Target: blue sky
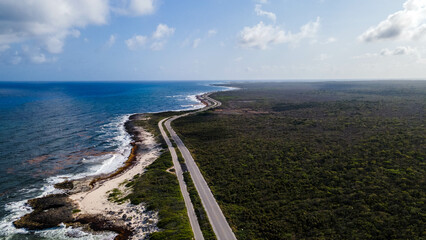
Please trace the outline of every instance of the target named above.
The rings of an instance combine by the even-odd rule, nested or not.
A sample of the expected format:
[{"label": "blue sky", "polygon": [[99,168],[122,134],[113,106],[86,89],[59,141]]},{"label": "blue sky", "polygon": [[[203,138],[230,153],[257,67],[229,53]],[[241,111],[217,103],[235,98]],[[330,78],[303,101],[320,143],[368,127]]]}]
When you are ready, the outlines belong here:
[{"label": "blue sky", "polygon": [[18,0],[0,0],[0,81],[44,80],[53,81],[94,80],[234,80],[257,79],[261,80],[332,79],[422,79],[426,77],[426,1],[422,0],[274,0],[205,0],[201,1],[189,0],[170,1],[162,0]]}]

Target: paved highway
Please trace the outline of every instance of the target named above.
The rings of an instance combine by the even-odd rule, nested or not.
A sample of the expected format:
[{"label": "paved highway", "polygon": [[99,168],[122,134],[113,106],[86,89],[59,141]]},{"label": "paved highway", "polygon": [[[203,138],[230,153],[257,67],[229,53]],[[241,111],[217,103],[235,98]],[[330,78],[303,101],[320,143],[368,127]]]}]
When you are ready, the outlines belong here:
[{"label": "paved highway", "polygon": [[191,154],[182,141],[176,133],[171,126],[171,122],[176,119],[182,117],[198,112],[204,111],[221,105],[220,102],[209,97],[207,93],[201,97],[208,102],[206,107],[197,111],[176,116],[174,116],[168,119],[164,119],[161,123],[165,120],[165,126],[173,140],[174,140],[184,159],[193,181],[202,203],[206,211],[209,220],[215,234],[218,240],[236,240],[236,238],[226,219],[223,214],[211,191],[202,175]]},{"label": "paved highway", "polygon": [[181,192],[183,196],[184,200],[191,226],[193,230],[195,240],[204,240],[204,239],[197,217],[195,213],[194,208],[189,195],[186,184],[183,178],[183,173],[177,157],[176,151],[163,128],[163,122],[168,118],[161,120],[158,124],[159,130],[160,128],[161,133],[167,144],[172,157],[173,165],[174,163],[175,172],[177,176]]}]

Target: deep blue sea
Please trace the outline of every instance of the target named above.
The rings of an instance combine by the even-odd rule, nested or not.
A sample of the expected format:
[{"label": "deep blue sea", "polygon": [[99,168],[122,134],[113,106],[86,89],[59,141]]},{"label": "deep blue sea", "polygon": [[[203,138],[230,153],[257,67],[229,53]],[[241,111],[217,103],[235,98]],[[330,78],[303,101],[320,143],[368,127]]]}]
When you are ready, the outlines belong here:
[{"label": "deep blue sea", "polygon": [[[128,156],[130,148],[130,138],[122,126],[131,113],[139,113],[198,108],[202,106],[195,98],[195,94],[226,89],[211,86],[206,82],[81,82],[57,83],[52,82],[28,83],[14,83],[0,82],[0,239],[67,239],[62,228],[32,233],[13,228],[12,222],[31,210],[24,203],[28,199],[55,192],[53,184],[68,178],[75,178],[102,173],[111,172],[122,164]],[[86,239],[98,239],[93,236],[86,236]]]}]

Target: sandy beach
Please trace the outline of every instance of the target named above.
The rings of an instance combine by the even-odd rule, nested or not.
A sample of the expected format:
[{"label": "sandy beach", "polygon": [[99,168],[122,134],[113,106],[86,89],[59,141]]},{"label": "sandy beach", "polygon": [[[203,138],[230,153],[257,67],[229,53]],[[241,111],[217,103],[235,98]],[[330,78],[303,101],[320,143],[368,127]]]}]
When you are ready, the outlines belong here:
[{"label": "sandy beach", "polygon": [[[160,230],[157,226],[159,220],[157,211],[148,211],[143,202],[137,205],[130,204],[130,200],[123,200],[124,197],[131,193],[131,188],[125,186],[137,175],[143,174],[146,167],[153,163],[160,155],[162,149],[152,134],[141,127],[136,125],[135,121],[149,120],[145,114],[132,114],[124,124],[125,129],[132,139],[132,148],[126,162],[113,172],[55,184],[56,188],[64,190],[62,194],[55,194],[29,200],[28,205],[33,208],[32,212],[13,222],[16,228],[24,228],[30,230],[42,230],[57,226],[61,223],[90,232],[115,232],[116,236],[104,238],[118,240],[131,239],[144,240],[149,234]],[[80,237],[78,233],[71,233],[69,237]],[[197,96],[198,100],[205,104],[201,99]]]},{"label": "sandy beach", "polygon": [[[114,188],[125,194],[129,190],[122,184],[131,179],[136,175],[144,173],[144,168],[151,164],[159,155],[159,148],[154,138],[151,134],[140,127],[133,126],[132,134],[134,134],[134,144],[138,145],[138,150],[136,154],[136,162],[122,173],[106,180],[97,182],[91,190],[79,192],[70,195],[70,199],[77,205],[80,211],[77,215],[102,215],[107,217],[108,219],[113,220],[118,224],[122,224],[130,228],[133,233],[132,239],[142,239],[149,233],[157,231],[156,223],[158,222],[157,213],[146,210],[144,204],[133,205],[128,202],[121,203],[121,204],[113,202],[107,199],[109,194]],[[136,118],[142,115],[134,115]],[[84,181],[86,185],[90,181]]]},{"label": "sandy beach", "polygon": [[[158,213],[153,211],[148,211],[143,203],[136,205],[131,204],[129,200],[123,201],[118,201],[110,196],[111,192],[120,193],[120,198],[124,197],[130,193],[131,189],[125,186],[131,180],[137,175],[144,173],[144,169],[156,160],[160,154],[161,147],[155,140],[153,135],[139,126],[135,126],[134,121],[143,120],[147,120],[143,114],[133,114],[125,124],[126,131],[130,134],[133,140],[131,153],[126,162],[118,169],[114,172],[108,174],[80,179],[54,185],[56,187],[64,190],[63,194],[48,195],[44,197],[33,199],[28,201],[31,207],[34,209],[32,213],[25,215],[13,224],[18,228],[24,228],[32,230],[37,230],[49,228],[56,226],[61,223],[65,223],[70,226],[83,227],[83,229],[99,231],[111,231],[118,234],[112,238],[118,240],[125,239],[143,239],[150,233],[159,231],[157,226],[158,220]],[[79,237],[77,235],[68,237]]]}]

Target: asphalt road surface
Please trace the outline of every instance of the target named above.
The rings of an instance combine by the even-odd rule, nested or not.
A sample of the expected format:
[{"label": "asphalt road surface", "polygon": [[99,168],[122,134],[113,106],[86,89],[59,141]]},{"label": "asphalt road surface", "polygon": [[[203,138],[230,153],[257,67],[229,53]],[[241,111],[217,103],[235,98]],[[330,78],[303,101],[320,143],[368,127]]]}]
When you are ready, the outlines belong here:
[{"label": "asphalt road surface", "polygon": [[[166,120],[164,124],[170,135],[175,142],[184,159],[189,172],[200,197],[207,214],[209,221],[218,240],[237,240],[225,217],[222,212],[211,191],[189,151],[171,126],[171,122],[176,119],[185,116],[210,109],[221,105],[220,102],[209,97],[207,93],[200,98],[208,101],[208,106],[195,112],[188,113],[172,117],[168,119],[164,119],[161,123]],[[166,136],[168,140],[167,134]]]},{"label": "asphalt road surface", "polygon": [[166,133],[163,128],[163,122],[167,119],[162,119],[158,124],[160,131],[168,146],[168,148],[171,154],[173,163],[178,180],[181,192],[183,196],[188,215],[190,222],[194,235],[195,240],[204,240],[204,238],[198,221],[195,213],[194,208],[189,195],[186,184],[183,178],[183,172],[176,153],[175,149],[169,139]]}]

